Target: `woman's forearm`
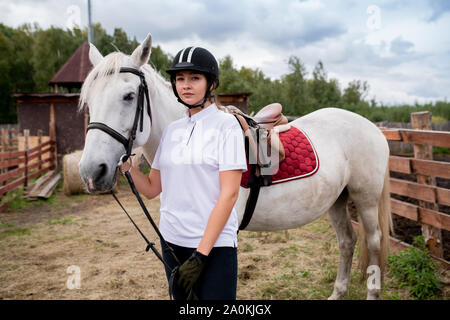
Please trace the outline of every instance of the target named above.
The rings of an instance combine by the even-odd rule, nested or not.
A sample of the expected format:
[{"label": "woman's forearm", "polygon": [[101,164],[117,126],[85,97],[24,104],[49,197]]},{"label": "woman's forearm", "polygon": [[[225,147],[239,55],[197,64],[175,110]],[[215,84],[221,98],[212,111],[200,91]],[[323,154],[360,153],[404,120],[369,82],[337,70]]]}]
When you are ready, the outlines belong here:
[{"label": "woman's forearm", "polygon": [[209,219],[203,236],[197,249],[201,254],[208,255],[227,222],[229,218],[234,205],[237,199],[237,193],[232,193],[234,194],[224,195],[220,197],[212,211]]},{"label": "woman's forearm", "polygon": [[132,166],[130,173],[132,177],[134,183],[137,190],[147,198],[151,199],[155,197],[161,193],[161,188],[159,171],[155,175],[153,171],[149,176],[144,174],[137,169]]}]

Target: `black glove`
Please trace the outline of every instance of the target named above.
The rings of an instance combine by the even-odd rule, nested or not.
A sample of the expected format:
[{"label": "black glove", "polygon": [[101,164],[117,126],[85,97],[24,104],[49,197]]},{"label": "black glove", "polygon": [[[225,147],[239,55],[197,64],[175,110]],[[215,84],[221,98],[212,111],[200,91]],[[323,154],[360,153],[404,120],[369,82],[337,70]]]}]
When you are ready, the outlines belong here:
[{"label": "black glove", "polygon": [[199,277],[205,265],[206,259],[208,257],[202,254],[197,251],[194,251],[190,258],[183,263],[179,269],[179,277],[177,281],[178,286],[182,287],[187,295]]}]

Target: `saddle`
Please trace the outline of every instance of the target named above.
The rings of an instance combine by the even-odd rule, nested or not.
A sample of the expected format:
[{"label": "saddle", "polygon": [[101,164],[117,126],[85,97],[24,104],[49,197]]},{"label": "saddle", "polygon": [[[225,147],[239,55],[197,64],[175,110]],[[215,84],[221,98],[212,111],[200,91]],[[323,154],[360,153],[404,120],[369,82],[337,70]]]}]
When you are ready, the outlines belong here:
[{"label": "saddle", "polygon": [[255,177],[262,177],[262,183],[266,186],[271,184],[270,178],[275,172],[270,168],[275,164],[281,162],[285,157],[285,152],[283,146],[278,137],[278,133],[289,129],[288,120],[281,112],[283,107],[278,103],[273,103],[262,108],[255,116],[251,116],[244,113],[236,107],[231,105],[220,108],[224,111],[233,114],[238,121],[244,133],[246,142],[246,154],[248,164],[255,164]]},{"label": "saddle", "polygon": [[289,130],[288,120],[281,112],[283,107],[278,103],[274,103],[264,107],[255,116],[249,116],[236,107],[231,105],[227,106],[218,106],[222,111],[233,114],[238,121],[244,133],[245,139],[245,147],[247,162],[251,171],[248,183],[250,190],[249,197],[247,201],[243,219],[238,230],[243,230],[249,223],[255,208],[261,186],[270,186],[272,183],[272,175],[275,173],[273,168],[278,168],[278,164],[285,159],[285,151],[277,133]]}]

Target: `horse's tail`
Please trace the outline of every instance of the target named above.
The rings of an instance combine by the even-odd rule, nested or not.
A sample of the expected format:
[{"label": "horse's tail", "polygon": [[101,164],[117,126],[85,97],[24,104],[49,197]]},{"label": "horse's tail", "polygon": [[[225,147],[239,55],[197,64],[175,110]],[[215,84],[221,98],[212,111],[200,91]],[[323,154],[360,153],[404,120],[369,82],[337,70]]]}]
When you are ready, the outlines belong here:
[{"label": "horse's tail", "polygon": [[[387,261],[390,237],[389,236],[393,226],[391,214],[390,195],[389,166],[387,166],[384,179],[384,183],[381,195],[378,204],[378,220],[381,233],[379,260],[379,265],[382,276],[384,273]],[[359,226],[360,232],[361,246],[359,258],[359,267],[364,279],[367,275],[367,269],[369,265],[369,256],[365,239],[366,236],[363,225],[360,220]]]}]

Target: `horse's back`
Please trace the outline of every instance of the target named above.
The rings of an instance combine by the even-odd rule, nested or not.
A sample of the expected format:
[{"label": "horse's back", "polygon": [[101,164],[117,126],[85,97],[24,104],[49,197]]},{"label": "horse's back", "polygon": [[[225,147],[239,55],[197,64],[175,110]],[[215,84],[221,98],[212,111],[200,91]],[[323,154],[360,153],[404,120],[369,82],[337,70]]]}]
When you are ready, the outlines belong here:
[{"label": "horse's back", "polygon": [[333,108],[323,108],[292,121],[291,124],[299,128],[307,133],[313,141],[316,136],[339,145],[342,148],[351,151],[354,147],[359,149],[364,146],[371,147],[375,147],[378,151],[384,147],[388,149],[386,140],[381,131],[371,122],[367,119],[355,113],[343,109]]},{"label": "horse's back", "polygon": [[336,161],[340,162],[344,161],[345,165],[342,169],[347,171],[348,183],[355,185],[368,184],[373,183],[377,185],[372,188],[379,188],[380,183],[383,184],[385,171],[388,164],[389,148],[386,139],[380,129],[367,119],[355,113],[346,110],[335,108],[324,108],[311,113],[293,121],[291,124],[305,131],[308,135],[316,148],[321,163],[328,162],[330,166],[335,166],[332,162]]}]

